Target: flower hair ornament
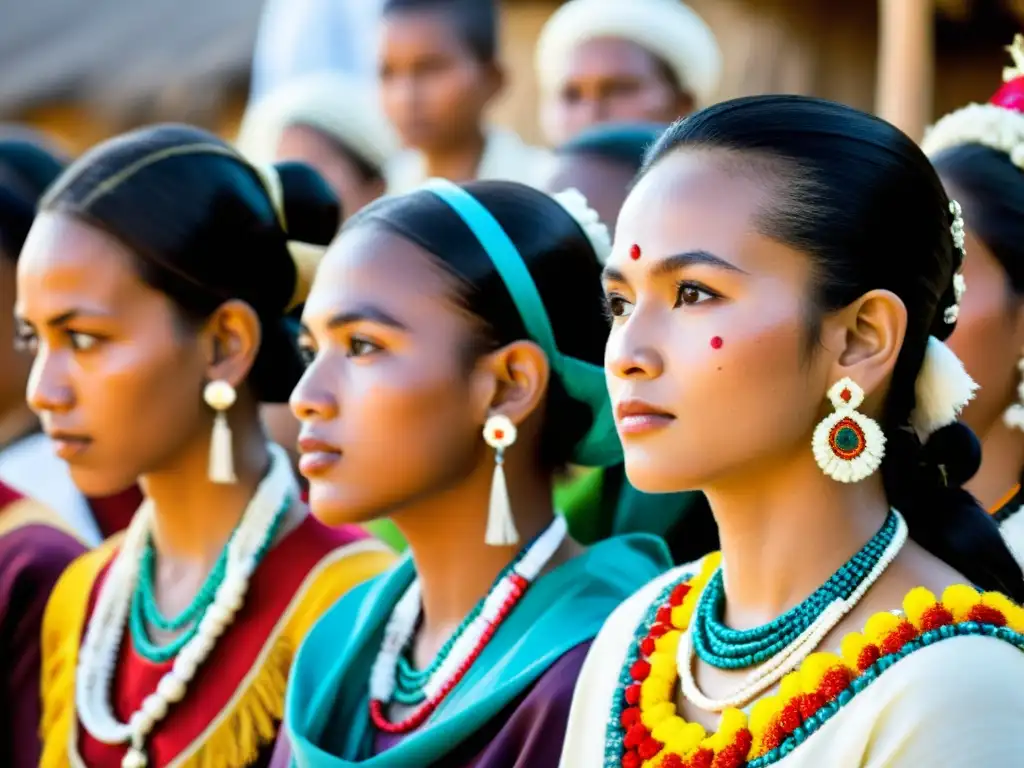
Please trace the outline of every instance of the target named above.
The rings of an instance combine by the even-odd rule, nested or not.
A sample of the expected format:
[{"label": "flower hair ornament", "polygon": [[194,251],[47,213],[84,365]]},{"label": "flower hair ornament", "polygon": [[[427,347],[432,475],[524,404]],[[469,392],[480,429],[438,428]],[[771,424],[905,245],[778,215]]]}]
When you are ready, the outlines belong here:
[{"label": "flower hair ornament", "polygon": [[569,188],[550,196],[557,202],[573,217],[583,231],[591,245],[599,263],[604,266],[612,250],[612,241],[607,225],[601,221],[598,213],[592,208],[584,195],[577,188]]},{"label": "flower hair ornament", "polygon": [[[473,195],[461,187],[443,179],[435,179],[422,186],[447,205],[459,216],[478,241],[507,289],[530,339],[544,351],[553,375],[558,376],[568,395],[589,408],[593,415],[590,430],[575,446],[571,457],[572,463],[593,467],[609,466],[622,461],[622,450],[615,428],[611,404],[606,387],[603,367],[563,354],[558,348],[551,322],[539,291],[518,249],[497,220]],[[492,416],[484,427],[483,436],[486,443],[495,450],[495,471],[489,508],[486,541],[494,545],[510,545],[518,541],[502,467],[508,450],[512,450],[516,435],[515,424]],[[580,223],[588,237],[597,232],[591,214],[582,212],[590,209],[582,195],[577,192],[558,202],[576,217],[575,208],[592,224]]]}]

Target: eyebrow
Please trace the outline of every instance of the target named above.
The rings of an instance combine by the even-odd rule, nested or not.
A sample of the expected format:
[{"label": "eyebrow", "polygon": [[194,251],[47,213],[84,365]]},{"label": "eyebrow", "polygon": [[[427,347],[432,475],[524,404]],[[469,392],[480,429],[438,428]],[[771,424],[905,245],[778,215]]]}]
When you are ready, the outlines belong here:
[{"label": "eyebrow", "polygon": [[[373,322],[393,328],[400,331],[410,331],[409,327],[390,314],[376,307],[370,306],[362,306],[349,311],[341,312],[331,316],[325,326],[331,330],[336,330],[347,325],[363,322]],[[307,326],[303,323],[301,327],[302,332],[308,335],[312,335]]]},{"label": "eyebrow", "polygon": [[[82,317],[107,318],[110,316],[100,312],[92,312],[76,308],[66,311],[47,320],[46,325],[50,327],[57,327],[62,326],[73,320]],[[32,327],[32,323],[19,315],[15,315],[17,321]]]},{"label": "eyebrow", "polygon": [[[703,265],[743,274],[748,274],[745,270],[705,250],[692,250],[673,255],[659,261],[655,264],[651,271],[653,277],[659,277],[676,272],[687,267],[698,265]],[[620,270],[610,266],[606,266],[603,271],[603,279],[616,282],[628,283],[628,281]]]}]

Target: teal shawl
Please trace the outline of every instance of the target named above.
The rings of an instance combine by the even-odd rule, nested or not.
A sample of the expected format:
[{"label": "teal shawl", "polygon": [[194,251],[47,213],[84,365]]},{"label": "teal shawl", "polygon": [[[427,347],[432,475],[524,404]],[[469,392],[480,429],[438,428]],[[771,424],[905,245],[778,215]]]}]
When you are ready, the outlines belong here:
[{"label": "teal shawl", "polygon": [[424,726],[387,751],[375,757],[366,757],[373,734],[368,711],[368,679],[390,612],[416,575],[411,558],[407,556],[390,572],[349,592],[320,619],[301,645],[289,680],[284,719],[293,750],[293,765],[302,768],[404,768],[434,764],[487,723],[524,692],[567,651],[594,638],[613,609],[644,584],[671,567],[671,559],[662,540],[639,533],[602,542],[535,581],[465,677]]}]

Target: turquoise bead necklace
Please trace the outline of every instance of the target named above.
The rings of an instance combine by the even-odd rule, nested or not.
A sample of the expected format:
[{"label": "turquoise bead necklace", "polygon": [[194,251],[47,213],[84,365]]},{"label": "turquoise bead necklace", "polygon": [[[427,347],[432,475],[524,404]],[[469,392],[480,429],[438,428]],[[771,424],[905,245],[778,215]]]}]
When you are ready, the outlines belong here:
[{"label": "turquoise bead necklace", "polygon": [[[163,663],[174,658],[187,643],[193,639],[198,632],[202,616],[214,601],[217,593],[226,576],[228,545],[224,547],[216,563],[197,594],[186,608],[175,617],[167,618],[160,610],[156,602],[154,579],[155,551],[150,538],[143,553],[140,568],[140,573],[132,598],[129,620],[129,626],[134,647],[142,657],[153,663]],[[276,512],[265,537],[254,557],[254,565],[258,566],[269,550],[293,501],[287,494]],[[165,632],[184,630],[181,634],[164,645],[158,645],[151,640],[147,628],[148,624]]]},{"label": "turquoise bead necklace", "polygon": [[[392,697],[393,702],[406,706],[417,706],[426,699],[424,688],[429,680],[445,661],[459,638],[483,610],[487,597],[485,596],[474,607],[439,651],[428,668],[421,670],[416,670],[410,658],[412,651],[411,642],[399,656],[396,672],[395,687]],[[495,580],[488,594],[511,572],[530,548],[531,540],[499,574]]]},{"label": "turquoise bead necklace", "polygon": [[857,553],[833,574],[827,582],[801,603],[769,623],[746,630],[731,629],[724,624],[725,598],[723,576],[721,568],[711,577],[700,599],[692,621],[692,639],[694,651],[702,661],[720,669],[745,669],[765,662],[794,642],[835,600],[848,599],[858,586],[880,561],[898,529],[898,517],[890,511],[883,526]]}]

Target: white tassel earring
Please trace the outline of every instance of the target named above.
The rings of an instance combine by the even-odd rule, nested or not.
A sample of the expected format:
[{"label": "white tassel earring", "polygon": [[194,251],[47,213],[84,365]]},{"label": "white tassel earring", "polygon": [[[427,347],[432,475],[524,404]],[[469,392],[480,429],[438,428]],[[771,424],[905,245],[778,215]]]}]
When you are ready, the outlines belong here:
[{"label": "white tassel earring", "polygon": [[1012,405],[1005,411],[1003,416],[1004,422],[1007,426],[1024,431],[1024,357],[1018,362],[1018,368],[1021,373],[1021,380],[1018,386],[1018,402]]},{"label": "white tassel earring", "polygon": [[485,543],[491,546],[508,546],[518,544],[520,539],[513,517],[503,465],[505,452],[515,442],[517,435],[516,425],[507,417],[502,415],[493,415],[488,418],[483,430],[483,436],[486,443],[495,450],[495,466],[491,488]]},{"label": "white tassel earring", "polygon": [[226,413],[236,401],[237,395],[233,386],[225,380],[216,380],[207,384],[203,393],[204,400],[216,413],[212,433],[209,458],[208,477],[212,482],[220,484],[231,484],[237,482],[233,459],[233,439]]}]

